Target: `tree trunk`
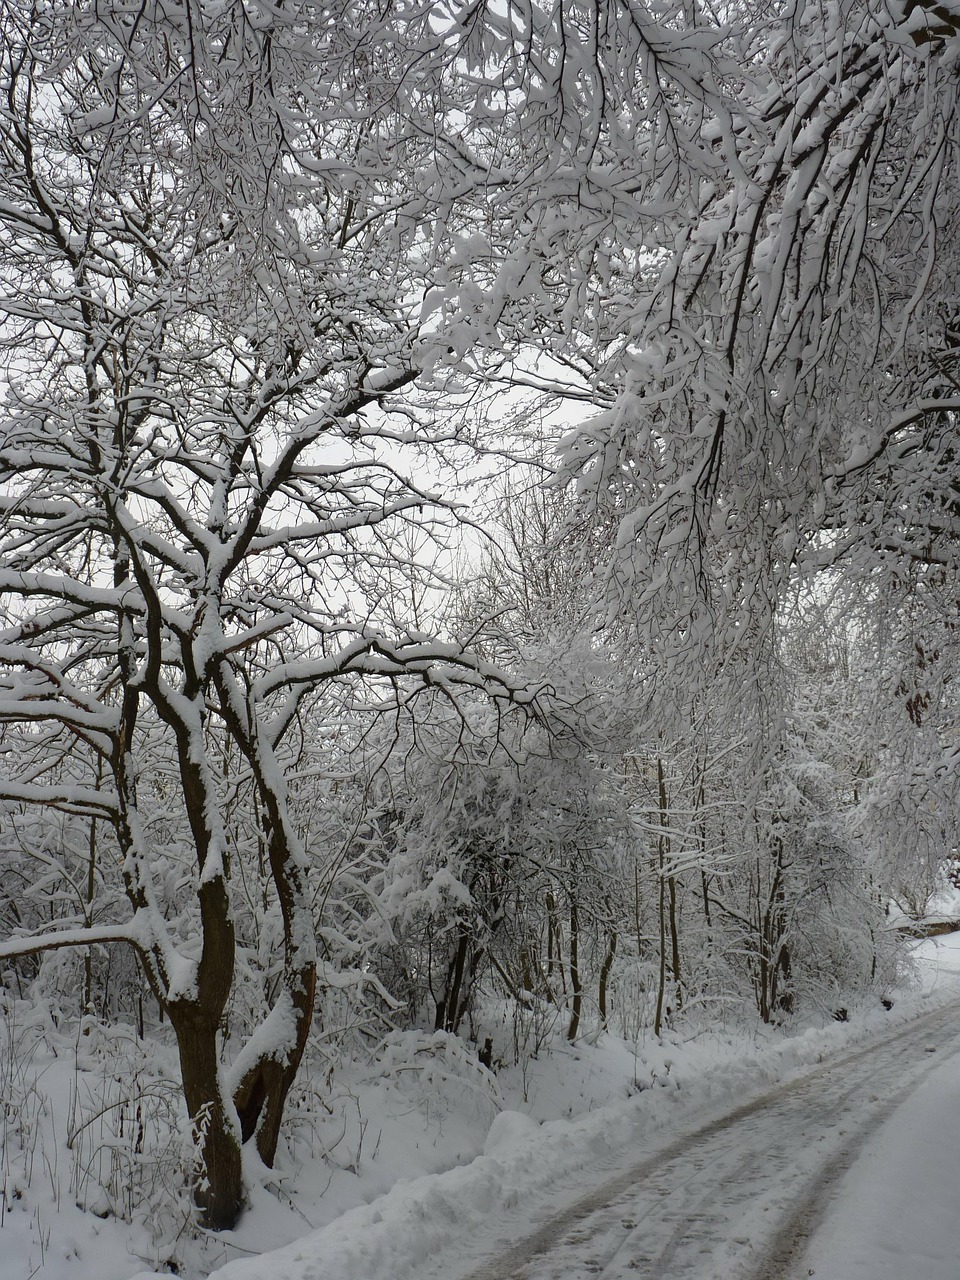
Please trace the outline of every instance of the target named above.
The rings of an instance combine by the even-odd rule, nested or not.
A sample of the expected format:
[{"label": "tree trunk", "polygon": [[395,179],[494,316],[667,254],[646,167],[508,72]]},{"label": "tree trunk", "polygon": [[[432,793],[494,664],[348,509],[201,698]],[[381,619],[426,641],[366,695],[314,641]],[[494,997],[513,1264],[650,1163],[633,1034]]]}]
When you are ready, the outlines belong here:
[{"label": "tree trunk", "polygon": [[[317,969],[314,920],[306,885],[307,869],[303,850],[289,816],[285,786],[279,764],[255,725],[232,713],[225,718],[237,747],[253,768],[263,813],[269,866],[281,911],[284,950],[283,983],[279,997],[262,1025],[262,1048],[258,1053],[256,1033],[250,1049],[235,1065],[233,1100],[239,1119],[242,1142],[255,1136],[258,1155],[268,1168],[274,1165],[286,1100],[301,1063],[312,1023],[316,997]],[[228,664],[222,664],[217,675],[218,686],[229,706],[243,705],[233,682]]]},{"label": "tree trunk", "polygon": [[665,885],[663,866],[664,857],[661,838],[659,845],[658,894],[659,944],[659,962],[657,996],[654,1025],[655,1035],[660,1036],[663,1024],[665,1000],[666,962],[666,930]]},{"label": "tree trunk", "polygon": [[572,999],[571,1019],[566,1037],[573,1042],[578,1033],[582,1007],[582,982],[579,964],[579,929],[578,906],[576,895],[572,891],[570,903],[570,930],[569,959]]},{"label": "tree trunk", "polygon": [[[608,935],[608,942],[606,954],[602,963],[599,977],[598,1004],[602,1026],[606,1030],[608,1026],[607,998],[609,977],[615,958],[618,939],[616,928],[611,924]],[[612,906],[608,898],[607,906],[612,918]]]},{"label": "tree trunk", "polygon": [[215,1230],[227,1230],[235,1226],[244,1206],[240,1141],[232,1106],[224,1099],[220,1084],[217,1037],[219,1015],[214,1019],[195,1002],[168,1006],[178,1043],[183,1088],[194,1133],[199,1159],[193,1191],[195,1202],[201,1210],[203,1225]]},{"label": "tree trunk", "polygon": [[242,1142],[246,1142],[255,1135],[258,1154],[266,1167],[273,1167],[276,1156],[285,1104],[305,1052],[315,998],[316,974],[314,968],[298,986],[299,998],[289,990],[284,992],[278,1004],[293,1003],[296,1037],[293,1047],[282,1054],[264,1054],[245,1072],[235,1090],[233,1102],[238,1115]]},{"label": "tree trunk", "polygon": [[676,1008],[681,1009],[683,1002],[683,995],[681,981],[677,896],[677,885],[676,878],[671,872],[668,876],[668,895],[671,942],[671,964],[673,976]]},{"label": "tree trunk", "polygon": [[557,916],[557,907],[555,897],[551,891],[547,891],[545,895],[545,902],[548,928],[547,935],[547,981],[553,976],[556,967],[560,970],[562,983],[562,972],[560,934],[559,924]]},{"label": "tree trunk", "polygon": [[471,938],[470,931],[461,923],[458,927],[456,944],[446,970],[443,992],[437,1003],[435,1022],[435,1030],[456,1033],[465,1010],[468,997],[464,993],[465,978],[467,973]]},{"label": "tree trunk", "polygon": [[[665,776],[662,758],[657,759],[659,822],[662,832],[658,837],[657,874],[658,878],[659,958],[658,988],[655,1018],[655,1034],[660,1036],[664,1020],[667,963],[666,958],[668,925],[667,916],[667,880],[666,859],[670,851],[668,801]],[[674,877],[669,875],[670,895],[670,928],[675,989],[679,999],[679,958],[677,932],[675,886]]]}]

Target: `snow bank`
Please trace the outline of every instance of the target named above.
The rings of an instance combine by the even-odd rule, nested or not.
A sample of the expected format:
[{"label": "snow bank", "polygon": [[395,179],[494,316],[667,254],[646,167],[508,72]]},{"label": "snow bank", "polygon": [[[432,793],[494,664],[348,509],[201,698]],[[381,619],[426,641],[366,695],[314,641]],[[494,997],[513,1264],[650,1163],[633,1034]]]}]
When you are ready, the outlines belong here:
[{"label": "snow bank", "polygon": [[[524,1124],[508,1113],[493,1123],[488,1151],[464,1167],[398,1184],[374,1203],[351,1210],[330,1225],[264,1257],[235,1260],[213,1274],[221,1280],[325,1280],[413,1280],[455,1240],[458,1257],[463,1255],[469,1238],[489,1233],[494,1221],[500,1238],[504,1233],[503,1213],[512,1213],[518,1227],[531,1218],[549,1193],[554,1210],[558,1180],[577,1171],[593,1172],[597,1183],[610,1175],[616,1152],[633,1161],[642,1148],[651,1152],[705,1121],[709,1114],[737,1105],[839,1052],[885,1032],[956,997],[960,970],[960,942],[954,937],[920,944],[925,966],[925,990],[899,999],[893,1010],[876,1009],[825,1028],[807,1030],[794,1037],[758,1037],[753,1045],[729,1038],[674,1045],[654,1041],[641,1049],[637,1062],[638,1093],[577,1118]],[[575,1192],[580,1195],[590,1184],[588,1175]],[[453,1257],[447,1275],[457,1274]]]}]

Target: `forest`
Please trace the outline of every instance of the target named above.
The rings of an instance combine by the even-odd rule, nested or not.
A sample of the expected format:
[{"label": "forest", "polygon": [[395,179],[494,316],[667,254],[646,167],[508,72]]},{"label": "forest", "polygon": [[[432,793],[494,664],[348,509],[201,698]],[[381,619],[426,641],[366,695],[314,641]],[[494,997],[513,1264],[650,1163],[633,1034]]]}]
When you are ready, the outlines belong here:
[{"label": "forest", "polygon": [[188,1203],[193,1231],[231,1230],[249,1205],[249,1168],[289,1163],[289,1118],[352,1060],[380,1061],[430,1037],[492,1073],[567,1041],[698,1032],[730,1019],[782,1028],[889,999],[907,965],[894,919],[920,919],[960,857],[957,669],[960,656],[960,7],[952,0],[3,0],[0,9],[0,1088],[4,1110],[3,1213],[14,1215],[26,1175],[28,1063],[39,1052],[68,1052],[131,1074],[155,1052],[171,1063],[171,1089],[76,1099],[69,1147],[102,1115],[139,1128],[123,1164],[64,1193],[96,1215],[132,1219],[148,1196]]}]

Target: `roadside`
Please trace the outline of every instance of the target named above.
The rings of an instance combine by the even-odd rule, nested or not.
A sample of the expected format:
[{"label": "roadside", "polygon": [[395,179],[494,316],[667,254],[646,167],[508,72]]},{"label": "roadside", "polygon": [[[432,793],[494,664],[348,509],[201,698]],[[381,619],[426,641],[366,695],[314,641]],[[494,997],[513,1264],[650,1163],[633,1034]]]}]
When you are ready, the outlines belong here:
[{"label": "roadside", "polygon": [[[960,1046],[960,1006],[956,1001],[828,1063],[709,1122],[633,1164],[564,1211],[550,1216],[529,1238],[470,1271],[465,1280],[661,1280],[783,1280],[810,1227],[846,1169],[855,1164],[860,1150],[935,1069],[931,1052],[956,1060]],[[443,1273],[427,1268],[429,1280]],[[797,1274],[807,1274],[804,1259]]]},{"label": "roadside", "polygon": [[[891,1011],[877,1008],[823,1028],[807,1030],[792,1038],[757,1038],[753,1044],[702,1040],[691,1046],[650,1044],[640,1049],[639,1066],[657,1085],[574,1119],[552,1120],[538,1127],[505,1118],[494,1124],[485,1154],[461,1168],[396,1184],[388,1193],[269,1255],[270,1280],[418,1280],[434,1270],[450,1278],[469,1273],[490,1249],[509,1248],[549,1215],[609,1180],[616,1170],[634,1162],[641,1142],[650,1156],[730,1109],[806,1072],[832,1055],[882,1037],[923,1013],[956,999],[960,977],[960,934],[917,944],[922,990],[899,998]],[[235,1260],[215,1273],[219,1280],[263,1280],[265,1258]]]}]

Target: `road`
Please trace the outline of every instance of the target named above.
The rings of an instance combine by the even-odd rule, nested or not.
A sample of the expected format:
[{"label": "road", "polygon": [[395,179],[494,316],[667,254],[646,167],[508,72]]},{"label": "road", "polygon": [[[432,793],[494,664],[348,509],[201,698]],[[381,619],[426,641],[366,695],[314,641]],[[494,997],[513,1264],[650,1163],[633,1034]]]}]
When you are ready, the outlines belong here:
[{"label": "road", "polygon": [[[463,1280],[713,1280],[799,1280],[809,1274],[803,1260],[804,1243],[831,1200],[837,1184],[865,1144],[890,1116],[945,1059],[960,1052],[960,1008],[954,1004],[907,1025],[883,1040],[844,1055],[798,1081],[776,1089],[605,1178],[601,1169],[591,1171],[599,1185],[577,1199],[573,1186],[558,1184],[553,1203],[543,1207],[538,1228],[518,1241],[516,1223],[502,1223],[510,1243],[494,1256],[462,1255]],[[455,1275],[447,1260],[444,1274]]]}]

